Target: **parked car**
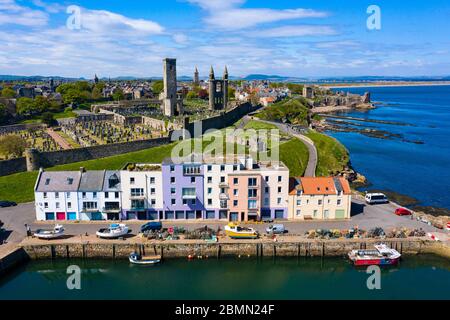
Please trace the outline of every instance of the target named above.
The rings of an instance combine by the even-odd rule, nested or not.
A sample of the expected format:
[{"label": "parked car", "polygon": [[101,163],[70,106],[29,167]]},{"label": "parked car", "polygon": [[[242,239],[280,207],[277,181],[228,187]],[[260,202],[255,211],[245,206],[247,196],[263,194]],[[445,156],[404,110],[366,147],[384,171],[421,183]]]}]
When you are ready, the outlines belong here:
[{"label": "parked car", "polygon": [[377,204],[388,203],[389,201],[387,197],[387,196],[382,193],[368,193],[365,195],[365,199],[366,203],[371,204]]},{"label": "parked car", "polygon": [[283,224],[273,224],[275,225],[270,225],[270,226],[266,228],[266,233],[271,234],[282,234],[286,232],[287,232]]},{"label": "parked car", "polygon": [[5,207],[17,206],[17,203],[10,201],[0,201],[0,207],[4,208]]},{"label": "parked car", "polygon": [[398,208],[395,210],[395,214],[399,216],[407,216],[412,215],[412,212],[409,210],[405,208]]},{"label": "parked car", "polygon": [[140,231],[142,233],[146,231],[158,231],[162,229],[162,223],[160,222],[149,222],[141,226]]}]

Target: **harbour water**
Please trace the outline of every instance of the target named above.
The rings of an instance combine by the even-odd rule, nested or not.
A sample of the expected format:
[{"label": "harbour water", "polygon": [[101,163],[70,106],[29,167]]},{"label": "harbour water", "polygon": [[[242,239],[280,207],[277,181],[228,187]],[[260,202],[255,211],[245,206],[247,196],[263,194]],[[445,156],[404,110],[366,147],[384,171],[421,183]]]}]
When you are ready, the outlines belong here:
[{"label": "harbour water", "polygon": [[[182,259],[165,260],[162,264],[151,267],[131,265],[125,260],[63,260],[30,262],[0,280],[0,299],[207,299],[249,299],[253,300],[266,299],[450,299],[450,265],[448,260],[434,255],[407,256],[399,266],[383,269],[381,273],[381,290],[371,290],[367,289],[367,280],[370,275],[363,269],[354,268],[345,258],[283,258],[258,260],[253,258],[229,259],[209,259],[189,261]],[[69,265],[78,265],[81,269],[81,290],[68,290],[66,284],[68,276],[66,270]]]},{"label": "harbour water", "polygon": [[[396,134],[401,134],[404,138],[382,139],[370,137],[354,132],[328,132],[346,146],[350,153],[353,167],[367,178],[371,184],[370,189],[389,190],[418,199],[421,205],[439,207],[450,209],[450,169],[450,86],[406,86],[398,87],[344,88],[335,90],[361,94],[367,91],[371,92],[372,101],[381,102],[376,109],[367,111],[353,111],[340,114],[345,116],[362,118],[370,120],[381,120],[405,123],[409,125],[401,125],[354,121],[355,124],[361,124],[372,129],[383,130]],[[404,142],[403,139],[423,142],[423,144]]]}]

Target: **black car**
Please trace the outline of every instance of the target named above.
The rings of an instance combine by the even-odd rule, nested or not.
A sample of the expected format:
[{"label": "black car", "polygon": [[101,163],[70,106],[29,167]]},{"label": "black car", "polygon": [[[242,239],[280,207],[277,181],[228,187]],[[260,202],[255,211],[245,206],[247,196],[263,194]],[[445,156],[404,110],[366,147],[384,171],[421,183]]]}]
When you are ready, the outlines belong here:
[{"label": "black car", "polygon": [[0,201],[0,208],[15,206],[17,205],[17,203],[10,201]]}]

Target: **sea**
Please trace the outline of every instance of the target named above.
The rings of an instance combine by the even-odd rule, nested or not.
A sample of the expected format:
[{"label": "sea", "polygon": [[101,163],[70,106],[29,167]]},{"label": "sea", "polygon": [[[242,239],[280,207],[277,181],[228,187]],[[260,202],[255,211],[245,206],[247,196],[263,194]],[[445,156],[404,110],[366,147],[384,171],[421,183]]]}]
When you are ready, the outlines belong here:
[{"label": "sea", "polygon": [[346,146],[350,153],[352,165],[356,171],[364,175],[372,185],[368,189],[386,190],[409,196],[418,200],[420,205],[450,209],[450,86],[429,86],[369,87],[341,88],[333,90],[362,94],[370,91],[372,101],[376,102],[377,108],[366,111],[355,111],[340,113],[341,115],[372,120],[381,120],[400,123],[405,125],[372,123],[357,121],[352,121],[373,129],[382,130],[401,135],[402,138],[383,139],[370,137],[354,132],[327,132]]},{"label": "sea", "polygon": [[[378,289],[374,289],[372,280],[368,278],[374,275],[352,265],[345,257],[337,258],[234,258],[193,260],[181,259],[167,259],[161,265],[149,266],[132,265],[126,260],[71,260],[33,261],[18,268],[0,279],[0,300],[17,299],[81,299],[85,300],[108,299],[146,299],[157,300],[161,299],[202,300],[267,300],[328,299],[361,299],[365,300],[380,299],[450,299],[450,267],[447,259],[436,256],[421,255],[408,257],[402,260],[398,266],[381,269]],[[81,270],[79,289],[68,290],[67,282],[74,285],[67,272],[68,266],[79,266]]]}]

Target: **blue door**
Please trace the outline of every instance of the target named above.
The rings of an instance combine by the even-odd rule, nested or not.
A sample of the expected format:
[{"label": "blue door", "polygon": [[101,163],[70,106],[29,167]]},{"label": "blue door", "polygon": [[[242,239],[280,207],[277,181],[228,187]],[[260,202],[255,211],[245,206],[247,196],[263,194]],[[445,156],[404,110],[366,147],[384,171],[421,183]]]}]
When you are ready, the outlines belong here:
[{"label": "blue door", "polygon": [[284,219],[284,210],[275,210],[275,219]]},{"label": "blue door", "polygon": [[48,212],[46,213],[45,214],[45,219],[48,221],[55,220],[55,213],[53,212]]},{"label": "blue door", "polygon": [[271,218],[271,210],[269,209],[262,209],[262,211],[261,215],[263,219],[266,218]]},{"label": "blue door", "polygon": [[238,221],[239,219],[239,213],[237,212],[231,212],[230,215],[230,220],[233,221]]},{"label": "blue door", "polygon": [[103,218],[102,219],[102,214],[99,212],[94,212],[92,213],[91,214],[91,220],[96,221],[102,220]]},{"label": "blue door", "polygon": [[148,217],[149,220],[158,220],[158,212],[154,211],[155,212],[149,212]]},{"label": "blue door", "polygon": [[220,210],[219,213],[219,219],[227,219],[228,217],[228,212],[225,210]]},{"label": "blue door", "polygon": [[206,219],[215,219],[215,211],[206,211]]},{"label": "blue door", "polygon": [[135,220],[137,219],[137,215],[136,212],[127,212],[127,220]]},{"label": "blue door", "polygon": [[77,220],[77,217],[76,212],[68,212],[67,215],[67,220],[71,221],[76,220]]}]

